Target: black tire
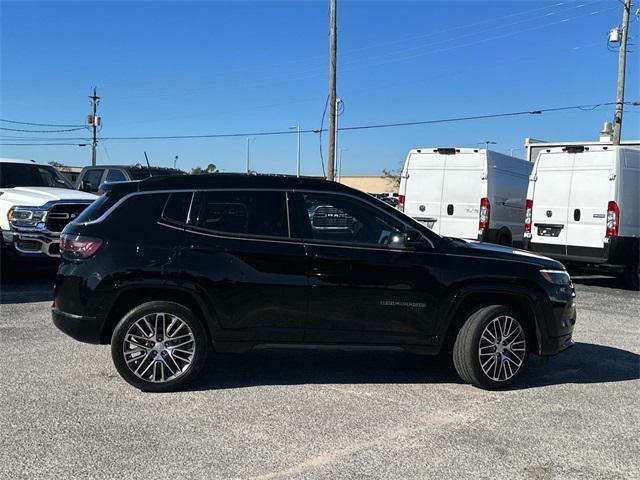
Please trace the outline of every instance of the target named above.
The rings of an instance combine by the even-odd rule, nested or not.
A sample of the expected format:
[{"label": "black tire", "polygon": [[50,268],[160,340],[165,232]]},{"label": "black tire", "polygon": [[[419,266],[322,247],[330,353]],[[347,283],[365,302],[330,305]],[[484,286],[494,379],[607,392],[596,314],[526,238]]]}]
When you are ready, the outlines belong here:
[{"label": "black tire", "polygon": [[504,246],[511,247],[512,245],[512,238],[510,232],[507,230],[500,230],[497,236],[496,243],[496,244]]},{"label": "black tire", "polygon": [[[454,366],[461,379],[477,387],[490,390],[504,388],[512,384],[518,377],[525,366],[528,356],[528,346],[525,325],[509,307],[502,305],[494,305],[481,308],[470,316],[459,331],[454,344],[453,355]],[[507,368],[514,369],[515,362],[511,359],[520,361],[520,365],[512,375],[502,380],[497,380],[488,375],[483,369],[480,358],[481,354],[486,357],[482,360],[486,366],[488,352],[492,350],[485,346],[487,340],[481,338],[486,329],[495,326],[495,321],[508,317],[515,322],[514,328],[519,327],[524,341],[524,350],[516,353],[510,351],[505,354],[494,351],[496,368],[505,368],[505,374]],[[499,361],[498,359],[505,356],[510,359]],[[518,340],[518,351],[523,347]],[[501,367],[499,363],[510,364]]]},{"label": "black tire", "polygon": [[624,278],[626,286],[630,289],[636,291],[640,290],[640,260],[638,260],[632,265],[627,266],[624,272]]},{"label": "black tire", "polygon": [[[112,359],[118,372],[124,380],[140,390],[152,392],[166,392],[178,390],[192,381],[200,372],[206,361],[209,344],[208,339],[201,320],[190,310],[184,306],[177,303],[165,301],[152,301],[140,305],[127,313],[116,326],[111,339],[111,349]],[[124,355],[135,355],[130,351],[126,353],[127,346],[131,347],[130,329],[136,329],[135,324],[143,318],[155,318],[154,314],[168,314],[170,319],[177,318],[189,328],[181,330],[180,335],[190,332],[191,336],[186,338],[188,345],[183,348],[193,349],[192,355],[184,355],[190,359],[188,366],[186,361],[176,356],[181,361],[177,362],[169,353],[165,352],[164,340],[161,347],[151,345],[156,341],[154,329],[148,339],[146,349],[141,348],[140,357],[129,357],[130,367]],[[160,381],[142,378],[131,369],[141,365],[140,373],[150,364],[158,363],[163,377],[170,367],[171,361],[175,371],[180,373],[174,378]],[[153,376],[156,377],[156,365],[153,365]],[[160,353],[169,357],[160,358]],[[136,332],[137,337],[142,338],[140,334]],[[143,357],[148,357],[145,364]],[[162,352],[154,348],[162,348]],[[165,331],[169,334],[169,327]],[[166,337],[169,344],[170,337]],[[126,347],[125,341],[129,342]],[[183,369],[177,368],[182,365]],[[171,346],[165,349],[170,350]]]}]

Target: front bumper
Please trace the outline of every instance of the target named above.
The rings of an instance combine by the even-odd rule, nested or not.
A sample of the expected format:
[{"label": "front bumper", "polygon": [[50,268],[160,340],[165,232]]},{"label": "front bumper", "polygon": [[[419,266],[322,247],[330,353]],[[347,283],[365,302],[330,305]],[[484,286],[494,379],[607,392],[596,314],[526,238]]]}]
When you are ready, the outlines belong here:
[{"label": "front bumper", "polygon": [[52,311],[52,319],[55,326],[64,333],[82,342],[96,344],[100,343],[101,328],[102,324],[94,317],[81,316],[63,312],[53,306]]},{"label": "front bumper", "polygon": [[43,231],[2,231],[3,242],[5,247],[9,253],[20,258],[31,258],[35,259],[39,257],[54,259],[60,258],[59,242],[60,234]]},{"label": "front bumper", "polygon": [[539,351],[540,355],[554,355],[574,345],[572,337],[574,328],[577,318],[574,288],[572,284],[570,287],[550,287],[548,300],[540,304],[541,310],[540,314],[545,318],[544,327],[539,333]]}]

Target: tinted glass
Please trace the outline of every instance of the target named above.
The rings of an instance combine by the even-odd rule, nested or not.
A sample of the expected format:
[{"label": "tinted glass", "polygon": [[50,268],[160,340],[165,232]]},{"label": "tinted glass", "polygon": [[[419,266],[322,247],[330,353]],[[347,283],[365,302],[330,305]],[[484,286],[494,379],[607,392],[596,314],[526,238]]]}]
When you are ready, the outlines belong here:
[{"label": "tinted glass", "polygon": [[103,214],[119,200],[122,198],[122,194],[119,194],[109,191],[99,197],[85,209],[80,214],[75,220],[75,223],[82,223],[95,220]]},{"label": "tinted glass", "polygon": [[306,229],[310,238],[327,241],[366,244],[399,246],[403,245],[406,229],[404,225],[364,202],[344,196],[320,194],[302,194],[305,213],[309,223]]},{"label": "tinted glass", "polygon": [[86,171],[82,179],[83,182],[88,182],[92,189],[98,189],[100,185],[100,181],[103,173],[103,169],[91,169]]},{"label": "tinted glass", "polygon": [[175,221],[181,223],[186,223],[190,205],[191,205],[192,193],[190,192],[182,192],[180,193],[172,193],[168,199],[163,212],[162,217],[165,219]]},{"label": "tinted glass", "polygon": [[73,188],[56,169],[49,166],[25,164],[21,163],[0,163],[0,188],[29,187],[27,186],[40,187]]},{"label": "tinted glass", "polygon": [[196,226],[213,231],[250,235],[277,237],[288,237],[288,228],[285,193],[264,191],[250,192],[219,191],[198,193],[194,204],[198,204],[198,213],[194,219],[192,211],[192,221]]},{"label": "tinted glass", "polygon": [[109,182],[111,182],[126,181],[127,179],[123,173],[122,171],[118,170],[110,169],[107,174],[106,180],[104,181]]}]

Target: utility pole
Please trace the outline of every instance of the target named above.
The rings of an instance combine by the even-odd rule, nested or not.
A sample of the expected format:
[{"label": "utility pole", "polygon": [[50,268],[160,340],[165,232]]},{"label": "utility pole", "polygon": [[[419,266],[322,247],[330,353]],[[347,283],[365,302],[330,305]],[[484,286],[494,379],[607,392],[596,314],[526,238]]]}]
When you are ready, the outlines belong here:
[{"label": "utility pole", "polygon": [[612,141],[613,145],[619,145],[621,140],[622,122],[623,116],[626,63],[627,43],[629,24],[629,18],[631,7],[631,0],[625,0],[623,15],[621,44],[620,44],[618,64],[618,77],[616,103],[614,119],[614,128]]},{"label": "utility pole", "polygon": [[99,103],[100,97],[97,96],[96,92],[96,88],[94,85],[93,90],[93,95],[89,97],[92,103],[92,115],[88,118],[88,122],[92,127],[92,166],[96,166],[97,135],[97,128],[100,123],[100,117],[97,116],[97,106]]},{"label": "utility pole", "polygon": [[329,116],[328,133],[329,137],[328,148],[328,157],[327,172],[329,181],[334,181],[335,176],[336,144],[336,120],[337,114],[336,91],[336,73],[337,51],[337,0],[330,0],[329,58],[329,91],[328,104]]}]

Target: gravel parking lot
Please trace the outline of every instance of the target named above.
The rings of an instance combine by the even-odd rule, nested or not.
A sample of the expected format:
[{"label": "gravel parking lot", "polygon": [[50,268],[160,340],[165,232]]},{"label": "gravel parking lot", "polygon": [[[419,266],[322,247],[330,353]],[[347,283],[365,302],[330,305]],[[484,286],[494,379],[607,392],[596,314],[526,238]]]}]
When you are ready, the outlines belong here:
[{"label": "gravel parking lot", "polygon": [[137,478],[149,480],[189,478],[536,478],[640,478],[640,294],[621,289],[614,279],[603,277],[576,277],[578,296],[578,321],[574,348],[545,362],[534,355],[515,390],[488,393],[460,383],[448,359],[379,352],[260,351],[244,355],[213,355],[201,380],[190,391],[168,394],[144,394],[119,379],[109,357],[109,347],[80,344],[58,331],[50,321],[51,279],[36,283],[20,282],[2,286],[0,321],[0,478]]}]

